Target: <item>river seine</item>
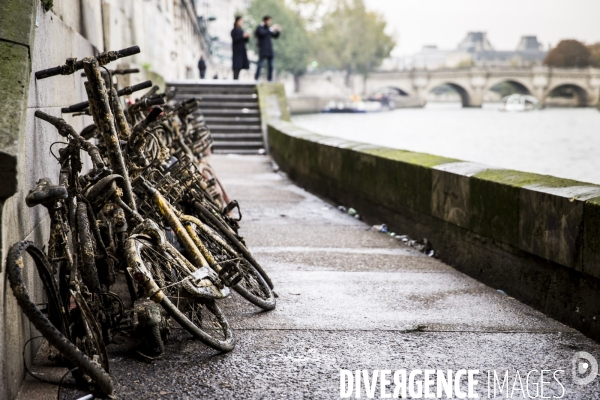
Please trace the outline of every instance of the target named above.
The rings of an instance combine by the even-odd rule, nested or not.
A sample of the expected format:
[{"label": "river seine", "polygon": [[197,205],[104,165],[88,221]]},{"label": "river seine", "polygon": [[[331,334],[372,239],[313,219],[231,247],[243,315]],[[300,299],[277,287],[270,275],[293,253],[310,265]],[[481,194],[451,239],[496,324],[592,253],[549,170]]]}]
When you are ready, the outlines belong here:
[{"label": "river seine", "polygon": [[543,174],[600,184],[600,112],[594,108],[551,108],[527,112],[500,112],[497,104],[486,104],[480,109],[461,108],[461,104],[449,103],[431,103],[423,108],[400,109],[388,112],[365,114],[317,114],[296,116],[292,119],[295,124],[319,134],[344,138],[349,140],[426,153],[486,164],[492,166]]}]

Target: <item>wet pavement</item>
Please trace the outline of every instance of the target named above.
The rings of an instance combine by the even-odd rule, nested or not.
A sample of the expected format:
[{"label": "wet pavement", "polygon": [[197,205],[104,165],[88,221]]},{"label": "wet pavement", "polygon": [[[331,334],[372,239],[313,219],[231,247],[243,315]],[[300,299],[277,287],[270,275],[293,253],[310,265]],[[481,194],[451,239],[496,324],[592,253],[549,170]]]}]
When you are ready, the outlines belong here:
[{"label": "wet pavement", "polygon": [[[149,364],[132,357],[126,343],[109,347],[111,366],[119,399],[188,399],[239,398],[260,399],[286,398],[329,399],[340,398],[340,370],[396,370],[405,369],[480,370],[478,396],[488,398],[487,372],[496,371],[499,377],[509,371],[510,396],[488,396],[494,398],[529,398],[514,383],[517,370],[525,386],[525,375],[532,370],[563,370],[556,375],[563,386],[548,383],[543,396],[571,399],[600,399],[600,378],[585,386],[574,384],[572,376],[572,359],[577,352],[585,351],[600,359],[600,345],[576,331],[469,277],[379,232],[296,186],[282,174],[273,172],[269,159],[261,156],[214,156],[211,161],[230,196],[241,203],[243,215],[241,232],[255,256],[271,277],[279,297],[276,311],[262,312],[236,295],[221,303],[235,331],[238,342],[235,350],[228,354],[219,354],[185,335],[176,335],[161,358]],[[34,384],[28,377],[19,398],[48,398],[39,391],[56,396],[56,388]],[[530,397],[534,397],[539,374],[533,373],[530,380]],[[69,391],[65,398],[76,399],[76,393]]]}]

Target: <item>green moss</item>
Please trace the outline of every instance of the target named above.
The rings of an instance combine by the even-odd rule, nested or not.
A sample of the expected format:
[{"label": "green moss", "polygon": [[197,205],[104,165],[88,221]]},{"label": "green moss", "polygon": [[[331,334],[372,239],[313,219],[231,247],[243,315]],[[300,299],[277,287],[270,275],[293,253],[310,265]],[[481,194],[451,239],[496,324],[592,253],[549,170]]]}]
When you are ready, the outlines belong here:
[{"label": "green moss", "polygon": [[15,43],[19,43],[30,47],[34,25],[37,2],[34,0],[0,0],[0,40],[7,40]]},{"label": "green moss", "polygon": [[24,46],[6,42],[0,42],[0,91],[8,101],[4,101],[0,107],[0,149],[12,154],[16,151],[15,145],[23,128],[27,101],[27,91],[29,83],[29,50]]},{"label": "green moss", "polygon": [[[469,227],[474,231],[503,242],[519,247],[519,228],[521,208],[522,195],[521,188],[529,186],[539,186],[551,188],[557,188],[588,185],[577,181],[550,176],[503,169],[491,169],[479,173],[473,176],[470,181],[470,194],[471,214]],[[528,219],[532,221],[536,218],[547,218],[540,215],[528,215]],[[533,207],[533,204],[526,203],[525,205]],[[556,211],[558,206],[551,208]],[[529,227],[526,223],[523,227]]]},{"label": "green moss", "polygon": [[[283,121],[271,121],[269,125],[269,137],[272,155],[284,170],[319,192],[331,198],[382,207],[402,215],[415,215],[414,212],[459,226],[479,235],[484,242],[490,239],[571,268],[600,278],[600,197],[583,202],[535,190],[523,189],[531,185],[552,188],[565,188],[579,186],[591,186],[586,195],[594,193],[596,186],[567,179],[503,169],[488,169],[470,177],[437,170],[431,167],[460,160],[369,145],[314,134]],[[463,211],[463,217],[456,219],[451,216]]]},{"label": "green moss", "polygon": [[380,148],[361,150],[364,152],[392,160],[408,163],[425,167],[432,167],[446,163],[461,161],[456,159],[448,158],[422,153],[413,152],[404,150],[399,150],[382,147]]},{"label": "green moss", "polygon": [[[373,202],[390,208],[405,207],[429,214],[431,210],[431,193],[432,171],[429,167],[457,160],[424,154],[378,147],[371,147],[362,143],[346,142],[341,139],[318,135],[297,127],[293,124],[281,121],[271,121],[269,125],[269,139],[272,156],[280,163],[284,163],[298,172],[313,176],[322,181],[334,182],[341,187]],[[339,140],[343,147],[327,144],[327,138],[333,143]]]},{"label": "green moss", "polygon": [[290,121],[290,114],[284,87],[282,84],[276,83],[262,83],[257,85],[257,91],[262,120],[267,122],[270,117],[269,115],[269,109],[268,98],[274,95],[277,99],[279,111],[281,112],[280,119],[284,121]]},{"label": "green moss", "polygon": [[490,169],[474,175],[474,177],[517,187],[522,187],[532,185],[538,185],[555,188],[574,186],[582,186],[584,183],[577,181],[550,176],[546,175],[542,175],[512,170],[498,169]]}]

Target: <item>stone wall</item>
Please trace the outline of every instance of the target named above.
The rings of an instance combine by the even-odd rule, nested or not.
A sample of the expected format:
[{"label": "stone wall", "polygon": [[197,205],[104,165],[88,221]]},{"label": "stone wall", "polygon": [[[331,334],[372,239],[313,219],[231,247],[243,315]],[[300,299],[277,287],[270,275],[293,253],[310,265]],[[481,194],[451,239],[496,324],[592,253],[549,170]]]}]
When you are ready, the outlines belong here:
[{"label": "stone wall", "polygon": [[256,85],[260,112],[261,124],[266,153],[269,153],[268,143],[269,145],[268,136],[267,123],[271,120],[279,120],[290,121],[290,109],[288,105],[285,90],[283,85],[279,83],[268,82],[264,82]]},{"label": "stone wall", "polygon": [[[40,206],[28,209],[23,199],[39,178],[46,176],[57,182],[59,166],[50,153],[50,144],[62,140],[51,125],[34,119],[34,111],[39,110],[61,117],[60,108],[85,100],[84,80],[79,73],[37,81],[32,77],[35,71],[63,64],[68,57],[82,57],[104,51],[105,45],[112,50],[139,44],[142,51],[140,55],[113,63],[110,67],[144,66],[143,73],[122,81],[123,84],[136,83],[150,77],[162,82],[166,79],[183,79],[196,72],[196,61],[204,50],[203,39],[196,30],[197,24],[190,0],[159,0],[155,1],[133,0],[124,2],[111,0],[63,0],[59,1],[19,0],[0,0],[0,90],[3,100],[0,104],[0,214],[0,361],[0,399],[15,399],[24,375],[22,352],[24,344],[35,332],[16,304],[5,274],[5,256],[10,245],[20,240],[31,240],[42,245],[47,242],[49,222],[46,210]],[[32,265],[25,265],[24,277],[34,296],[40,296],[41,285],[32,270]],[[64,116],[78,131],[92,122],[90,118],[73,117]],[[37,349],[36,342],[26,350],[26,358],[30,360]],[[51,6],[47,11],[42,5]]]},{"label": "stone wall", "polygon": [[371,223],[387,223],[393,231],[410,235],[413,239],[427,238],[441,259],[459,270],[536,308],[596,339],[600,336],[600,186],[552,177],[495,168],[469,162],[348,141],[315,134],[283,121],[269,121],[270,155],[289,176],[303,186],[340,204],[353,207]]}]

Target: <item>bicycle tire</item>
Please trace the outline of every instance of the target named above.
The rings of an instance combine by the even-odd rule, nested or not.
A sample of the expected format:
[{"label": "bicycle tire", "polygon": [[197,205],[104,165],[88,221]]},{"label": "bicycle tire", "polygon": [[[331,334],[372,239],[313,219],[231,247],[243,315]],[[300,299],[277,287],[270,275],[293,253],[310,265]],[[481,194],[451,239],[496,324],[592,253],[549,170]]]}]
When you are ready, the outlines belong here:
[{"label": "bicycle tire", "polygon": [[78,202],[76,211],[77,219],[77,237],[79,246],[78,253],[81,261],[78,267],[83,282],[92,293],[96,293],[101,291],[95,256],[95,247],[92,234],[89,223],[87,205],[83,202]]},{"label": "bicycle tire", "polygon": [[199,172],[205,180],[209,185],[206,190],[211,197],[213,201],[218,205],[222,212],[230,201],[230,199],[212,167],[210,164],[203,159],[200,159],[196,164]]},{"label": "bicycle tire", "polygon": [[[31,299],[23,281],[21,270],[24,268],[23,255],[26,251],[33,258],[37,268],[41,275],[45,275],[44,269],[50,274],[50,263],[45,253],[30,241],[21,241],[12,245],[7,255],[7,273],[13,293],[21,309],[28,319],[47,340],[53,346],[68,360],[82,372],[87,375],[102,394],[109,395],[113,394],[114,388],[110,375],[72,343],[67,336],[66,331],[64,333],[51,322]],[[60,302],[59,298],[55,301]]]},{"label": "bicycle tire", "polygon": [[235,263],[242,272],[242,279],[232,288],[244,298],[254,305],[267,311],[275,309],[276,305],[276,299],[271,289],[262,276],[250,262],[239,253],[221,236],[207,225],[201,226],[191,221],[186,224],[186,228],[194,241],[199,241],[206,249],[218,264],[224,266],[225,263]]},{"label": "bicycle tire", "polygon": [[273,284],[270,278],[243,243],[238,239],[228,226],[207,209],[198,201],[194,201],[192,206],[196,213],[194,213],[200,220],[205,221],[217,228],[218,232],[224,235],[244,257],[245,259],[249,261],[260,274],[264,280],[268,285],[270,289],[274,288]]},{"label": "bicycle tire", "polygon": [[[128,259],[128,265],[133,266],[139,270],[140,265],[143,265],[150,275],[155,287],[160,288],[158,292],[153,294],[151,298],[160,304],[179,325],[206,345],[222,352],[228,352],[234,349],[235,343],[233,332],[225,316],[213,299],[205,299],[191,295],[189,290],[179,286],[178,282],[182,282],[186,277],[178,276],[174,279],[175,283],[165,280],[163,270],[170,273],[174,270],[181,271],[190,270],[184,263],[185,258],[170,244],[160,247],[151,240],[138,237],[128,239],[125,252]],[[217,321],[222,338],[214,337],[215,333],[211,334],[206,327],[202,325],[201,316],[198,317],[200,309],[206,309],[213,318]],[[147,254],[151,253],[158,255],[152,258]],[[164,265],[165,260],[169,263],[168,267]],[[157,260],[160,256],[163,260]]]}]

